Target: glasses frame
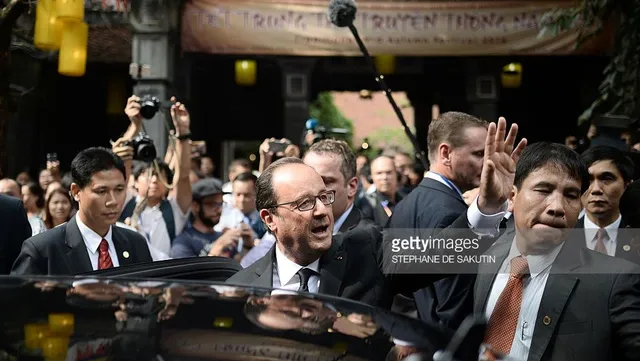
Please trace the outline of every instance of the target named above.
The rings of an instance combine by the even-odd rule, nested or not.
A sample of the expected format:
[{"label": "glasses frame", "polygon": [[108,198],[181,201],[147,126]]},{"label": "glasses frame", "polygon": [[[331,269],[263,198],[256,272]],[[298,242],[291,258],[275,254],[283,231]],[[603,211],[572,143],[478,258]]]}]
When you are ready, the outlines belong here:
[{"label": "glasses frame", "polygon": [[313,197],[305,197],[298,199],[294,201],[277,204],[268,209],[274,209],[279,207],[288,205],[293,204],[295,205],[294,209],[302,212],[311,211],[315,209],[317,205],[317,201],[321,196],[326,195],[331,195],[331,201],[327,204],[321,201],[325,206],[332,205],[335,201],[335,196],[336,190],[328,190],[323,192],[316,196],[313,196],[315,202],[313,202],[313,208],[308,209],[301,210],[299,204],[306,200],[307,200]]}]

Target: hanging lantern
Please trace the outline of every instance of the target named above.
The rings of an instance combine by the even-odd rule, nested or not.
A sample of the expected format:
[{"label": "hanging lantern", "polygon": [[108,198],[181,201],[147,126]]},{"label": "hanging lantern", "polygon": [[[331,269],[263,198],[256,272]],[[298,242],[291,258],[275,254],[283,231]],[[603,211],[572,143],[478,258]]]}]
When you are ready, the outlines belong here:
[{"label": "hanging lantern", "polygon": [[57,20],[55,10],[55,2],[52,0],[38,0],[36,6],[36,15],[34,35],[34,45],[38,48],[47,51],[56,50],[60,49],[62,30],[62,21]]},{"label": "hanging lantern", "polygon": [[235,77],[237,85],[246,86],[251,86],[255,85],[256,81],[257,73],[257,66],[256,61],[252,60],[238,60],[235,64]]},{"label": "hanging lantern", "polygon": [[504,88],[516,88],[520,87],[521,83],[522,73],[522,65],[519,63],[510,63],[503,67],[501,77],[501,83]]},{"label": "hanging lantern", "polygon": [[56,15],[58,19],[67,22],[82,22],[84,18],[85,5],[84,0],[55,0],[56,8]]},{"label": "hanging lantern", "polygon": [[391,74],[395,73],[396,63],[396,57],[393,55],[379,55],[374,58],[375,65],[379,73],[384,75]]},{"label": "hanging lantern", "polygon": [[58,72],[63,75],[68,76],[84,76],[86,69],[87,48],[88,38],[88,24],[81,22],[64,23],[61,44],[59,55],[59,61]]}]

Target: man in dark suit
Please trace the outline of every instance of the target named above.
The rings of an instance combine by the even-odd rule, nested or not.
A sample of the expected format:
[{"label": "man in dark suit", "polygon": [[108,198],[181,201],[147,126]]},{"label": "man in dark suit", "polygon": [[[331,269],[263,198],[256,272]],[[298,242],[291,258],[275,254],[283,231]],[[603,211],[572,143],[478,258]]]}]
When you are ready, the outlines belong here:
[{"label": "man in dark suit", "polygon": [[610,146],[602,145],[590,148],[580,156],[582,160],[588,168],[590,179],[589,189],[582,195],[582,202],[585,212],[584,217],[580,219],[576,225],[576,236],[580,237],[588,248],[610,256],[621,257],[640,264],[640,255],[636,250],[632,250],[632,232],[624,230],[626,226],[622,220],[619,204],[622,196],[628,185],[633,181],[634,167],[633,161],[620,150]]},{"label": "man in dark suit", "polygon": [[[484,142],[487,132],[487,123],[470,115],[457,112],[446,112],[430,123],[428,134],[430,168],[425,177],[420,183],[396,208],[386,228],[407,229],[422,229],[435,231],[447,227],[467,210],[467,205],[463,197],[463,193],[479,186],[483,160]],[[425,289],[420,290],[414,294],[416,308],[421,319],[429,322],[442,323],[455,329],[472,312],[473,286],[476,277],[471,274],[460,274],[439,281]]]},{"label": "man in dark suit", "polygon": [[371,162],[370,167],[372,181],[376,188],[374,192],[365,194],[365,196],[358,201],[357,206],[361,210],[364,217],[371,220],[380,227],[384,227],[388,222],[390,217],[394,211],[397,204],[403,199],[404,195],[399,192],[398,175],[393,158],[385,155],[380,155]]},{"label": "man in dark suit", "polygon": [[[576,153],[560,144],[538,143],[527,147],[516,164],[503,156],[511,150],[493,146],[487,147],[485,168],[491,168],[493,177],[481,187],[480,196],[450,228],[470,227],[475,233],[497,235],[499,225],[508,207],[507,200],[513,188],[513,215],[516,229],[506,232],[486,253],[495,257],[495,262],[481,265],[475,287],[474,311],[485,314],[489,320],[485,338],[485,352],[490,358],[507,355],[510,359],[535,361],[548,360],[638,360],[640,354],[640,267],[622,259],[605,256],[590,250],[581,242],[567,237],[577,221],[582,207],[580,195],[589,185],[588,171]],[[501,119],[497,133],[503,132],[507,125]],[[497,132],[492,123],[488,134]]]},{"label": "man in dark suit", "polygon": [[364,217],[359,209],[354,207],[354,203],[358,186],[358,179],[356,176],[356,164],[355,155],[346,142],[337,140],[331,139],[324,139],[312,145],[306,153],[303,162],[313,168],[322,178],[327,188],[335,191],[335,200],[332,206],[332,210],[334,221],[334,225],[333,234],[349,231],[360,224],[371,224],[372,222]]},{"label": "man in dark suit", "polygon": [[146,240],[137,233],[114,225],[120,215],[126,195],[126,181],[123,161],[110,150],[103,148],[89,148],[78,153],[71,165],[72,183],[71,192],[79,207],[77,215],[65,224],[30,238],[23,243],[21,252],[14,264],[11,273],[17,275],[71,275],[119,266],[152,261]]},{"label": "man in dark suit", "polygon": [[31,237],[32,231],[26,215],[25,209],[21,200],[0,193],[0,274],[9,274],[13,263],[20,253],[20,249],[24,240]]},{"label": "man in dark suit", "polygon": [[[419,274],[388,261],[395,251],[383,248],[383,235],[376,226],[356,227],[352,230],[332,237],[333,216],[331,209],[335,192],[327,189],[319,174],[296,158],[284,158],[272,164],[261,174],[256,185],[256,207],[268,229],[275,235],[276,243],[269,253],[249,267],[231,277],[227,283],[325,294],[347,298],[389,309],[395,295],[411,293],[446,276],[437,265],[424,265]],[[492,144],[500,143],[504,147],[514,149],[515,131],[510,133],[507,142],[492,140]],[[489,248],[492,242],[477,242],[477,251],[482,252]],[[434,247],[420,254],[442,254],[445,247],[438,249]],[[460,238],[455,230],[447,234],[448,238]],[[521,143],[513,152],[517,156],[525,145]],[[490,181],[493,176],[493,167],[484,178]],[[504,130],[496,136],[504,137]],[[385,239],[395,242],[400,239]]]}]

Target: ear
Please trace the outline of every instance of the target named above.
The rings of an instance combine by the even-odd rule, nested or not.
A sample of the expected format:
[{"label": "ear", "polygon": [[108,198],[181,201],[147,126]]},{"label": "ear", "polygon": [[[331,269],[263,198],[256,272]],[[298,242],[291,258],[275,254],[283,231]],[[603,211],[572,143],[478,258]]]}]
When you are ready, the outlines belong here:
[{"label": "ear", "polygon": [[275,216],[270,212],[266,209],[261,209],[259,214],[261,219],[263,222],[273,234],[276,229],[276,225],[274,219]]},{"label": "ear", "polygon": [[357,177],[353,177],[348,181],[347,186],[347,193],[348,199],[352,199],[355,198],[358,186],[358,179]]},{"label": "ear", "polygon": [[515,198],[516,198],[518,191],[515,185],[511,187],[513,188],[512,189],[508,200],[508,211],[513,213],[514,207]]},{"label": "ear", "polygon": [[452,149],[450,145],[447,143],[441,143],[438,148],[438,155],[441,163],[445,165],[449,165],[451,164],[451,160],[450,158]]},{"label": "ear", "polygon": [[76,183],[72,183],[70,187],[70,192],[72,197],[75,201],[79,203],[80,200],[79,193],[81,190],[81,189]]}]

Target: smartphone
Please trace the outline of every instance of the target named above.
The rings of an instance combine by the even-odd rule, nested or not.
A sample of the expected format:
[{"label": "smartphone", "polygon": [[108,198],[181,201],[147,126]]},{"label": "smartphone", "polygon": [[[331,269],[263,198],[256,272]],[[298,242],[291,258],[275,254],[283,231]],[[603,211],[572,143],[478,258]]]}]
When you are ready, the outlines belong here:
[{"label": "smartphone", "polygon": [[58,161],[58,158],[57,153],[47,153],[46,158],[47,156],[47,162],[54,162]]},{"label": "smartphone", "polygon": [[287,147],[291,143],[287,142],[275,141],[270,141],[269,144],[269,151],[274,153],[275,154],[282,152],[284,152]]}]

